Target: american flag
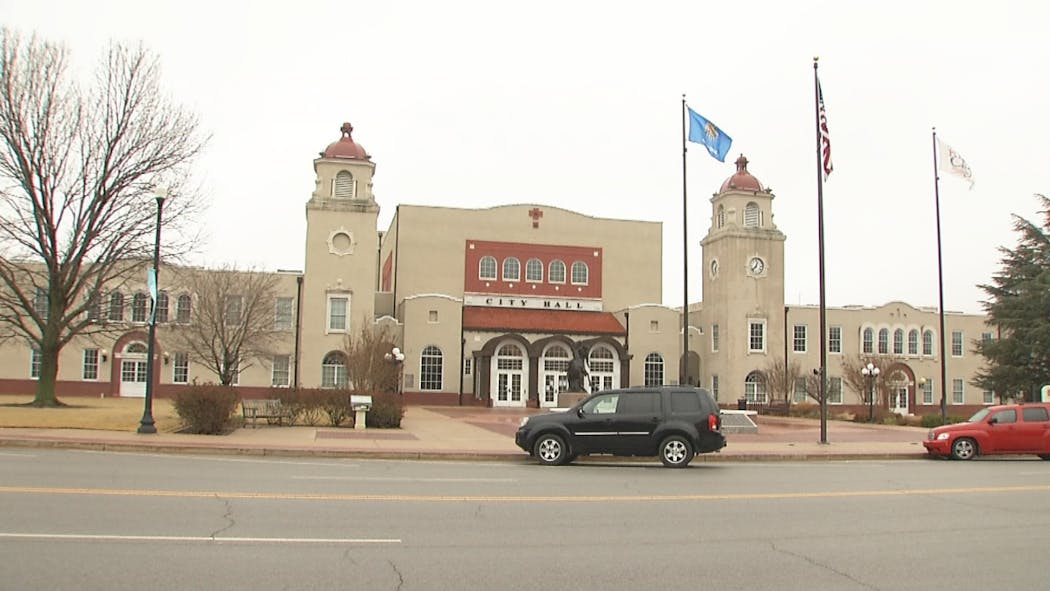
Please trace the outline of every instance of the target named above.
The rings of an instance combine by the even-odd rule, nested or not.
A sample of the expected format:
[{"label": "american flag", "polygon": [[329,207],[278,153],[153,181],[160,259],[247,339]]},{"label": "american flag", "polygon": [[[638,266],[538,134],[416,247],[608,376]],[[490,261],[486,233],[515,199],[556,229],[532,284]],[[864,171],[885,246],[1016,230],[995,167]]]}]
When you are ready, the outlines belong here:
[{"label": "american flag", "polygon": [[821,152],[821,167],[823,171],[823,177],[826,182],[833,169],[831,155],[831,145],[824,100],[820,83],[818,78],[817,84],[819,119],[819,125]]}]

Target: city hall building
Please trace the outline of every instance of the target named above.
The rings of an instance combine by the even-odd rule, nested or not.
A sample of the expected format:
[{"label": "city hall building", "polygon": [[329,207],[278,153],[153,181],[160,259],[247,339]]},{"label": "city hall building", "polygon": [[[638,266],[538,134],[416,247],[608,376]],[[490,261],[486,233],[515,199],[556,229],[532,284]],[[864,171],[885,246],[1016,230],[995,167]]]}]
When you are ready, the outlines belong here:
[{"label": "city hall building", "polygon": [[[797,362],[807,373],[820,365],[819,308],[784,305],[785,234],[773,224],[773,194],[750,172],[744,156],[710,200],[709,231],[698,246],[704,265],[702,302],[688,306],[688,349],[683,355],[682,310],[662,305],[663,222],[600,218],[540,203],[510,204],[478,209],[378,203],[372,192],[375,162],[345,124],[341,135],[313,161],[317,184],[304,203],[307,223],[303,271],[278,271],[273,330],[281,335],[274,357],[246,364],[236,381],[244,396],[264,396],[271,387],[352,387],[354,377],[345,352],[347,340],[366,330],[384,331],[401,350],[401,390],[410,404],[554,407],[567,384],[566,369],[575,354],[586,357],[590,392],[629,385],[691,383],[709,388],[724,405],[735,405],[740,397],[759,404],[769,399],[761,372],[774,362]],[[890,392],[887,408],[904,415],[940,412],[940,333],[938,310],[894,303],[827,309],[829,402],[845,410],[865,408],[865,394],[843,386],[842,363],[848,356],[885,357],[893,361],[881,377]],[[105,294],[99,321],[113,323],[113,337],[75,340],[61,352],[58,395],[141,396],[145,393],[149,298],[145,282],[130,291]],[[190,322],[197,297],[179,285],[187,269],[161,267],[154,390],[164,397],[193,382],[217,381],[217,377],[172,344],[171,327]],[[970,385],[983,360],[974,350],[975,339],[997,337],[982,315],[946,313],[948,403],[952,414],[965,414],[996,397]],[[32,393],[40,356],[23,342],[9,341],[0,347],[0,387],[4,393]],[[380,206],[396,208],[389,227],[378,229]],[[792,397],[800,403],[808,398],[802,379]]]}]

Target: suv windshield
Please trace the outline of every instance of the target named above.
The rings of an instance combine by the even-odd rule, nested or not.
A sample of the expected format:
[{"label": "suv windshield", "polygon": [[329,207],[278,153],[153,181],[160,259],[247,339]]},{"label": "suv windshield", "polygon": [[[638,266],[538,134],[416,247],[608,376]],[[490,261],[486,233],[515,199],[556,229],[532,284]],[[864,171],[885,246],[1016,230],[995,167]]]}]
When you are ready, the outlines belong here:
[{"label": "suv windshield", "polygon": [[967,420],[967,422],[972,423],[980,422],[987,417],[990,411],[987,409],[981,409]]}]

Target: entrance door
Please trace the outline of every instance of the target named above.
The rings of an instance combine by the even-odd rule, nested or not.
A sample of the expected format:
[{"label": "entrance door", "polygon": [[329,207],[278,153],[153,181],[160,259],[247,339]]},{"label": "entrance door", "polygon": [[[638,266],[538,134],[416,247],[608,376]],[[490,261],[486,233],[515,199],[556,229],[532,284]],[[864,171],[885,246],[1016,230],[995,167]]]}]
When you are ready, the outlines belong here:
[{"label": "entrance door", "polygon": [[909,414],[908,399],[908,386],[896,386],[893,388],[892,401],[890,410],[895,413],[903,415]]},{"label": "entrance door", "polygon": [[148,378],[147,367],[147,347],[140,343],[131,343],[125,349],[122,355],[120,369],[120,397],[145,397],[146,383]]},{"label": "entrance door", "polygon": [[493,359],[494,368],[493,375],[493,381],[490,385],[492,390],[492,403],[494,407],[525,407],[524,387],[527,382],[526,377],[524,352],[515,344],[505,344],[498,349],[497,354]]}]

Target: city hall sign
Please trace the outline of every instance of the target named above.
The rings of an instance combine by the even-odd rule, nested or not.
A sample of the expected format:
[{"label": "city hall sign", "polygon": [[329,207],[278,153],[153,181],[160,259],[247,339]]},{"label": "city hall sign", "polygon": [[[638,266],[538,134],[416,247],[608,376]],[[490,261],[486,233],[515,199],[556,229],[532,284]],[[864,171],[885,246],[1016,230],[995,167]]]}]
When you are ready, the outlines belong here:
[{"label": "city hall sign", "polygon": [[512,295],[464,294],[464,305],[469,306],[508,308],[554,310],[602,311],[602,300],[565,298],[537,297],[528,297]]}]

